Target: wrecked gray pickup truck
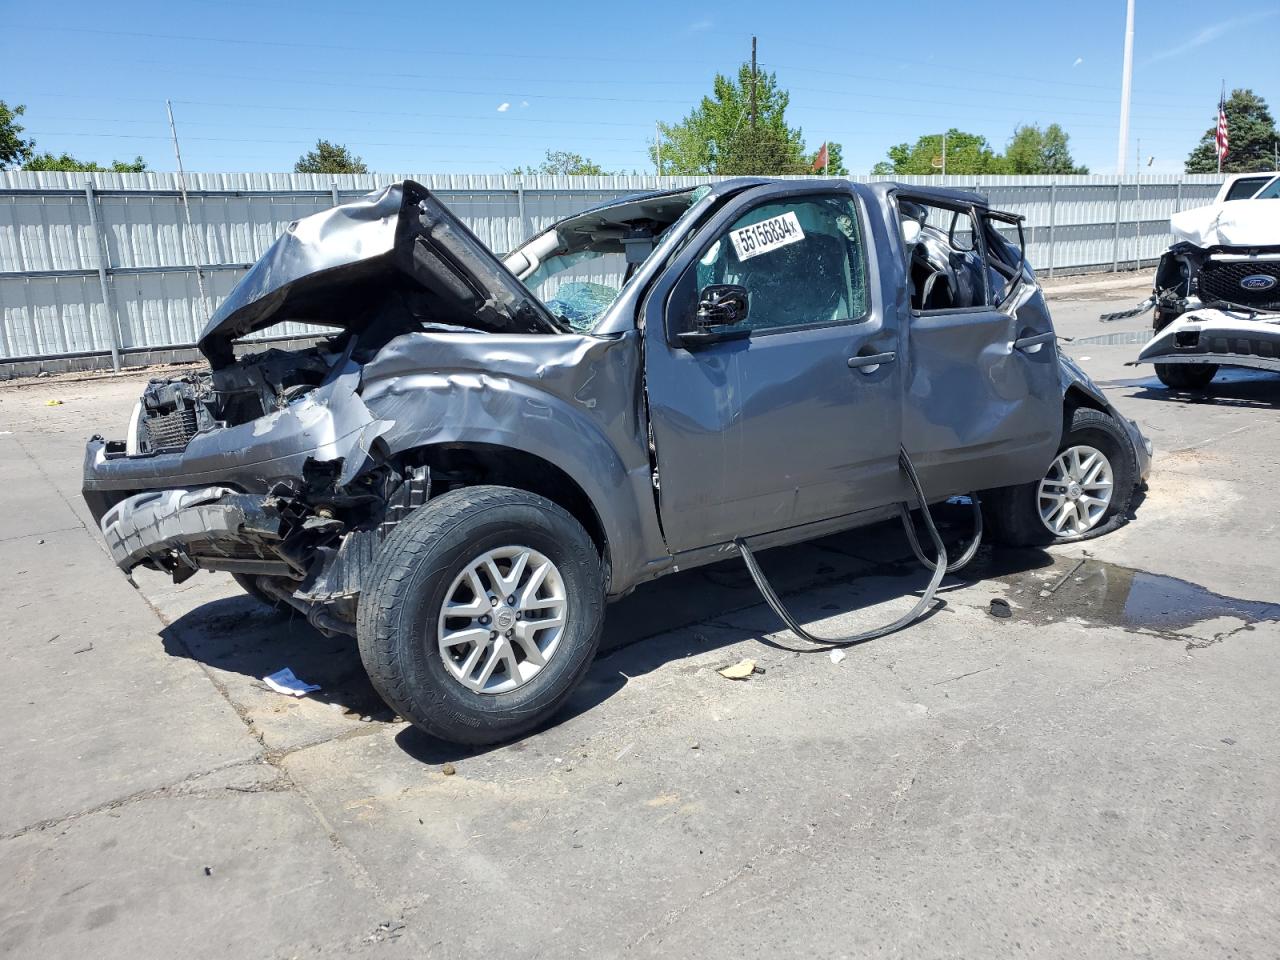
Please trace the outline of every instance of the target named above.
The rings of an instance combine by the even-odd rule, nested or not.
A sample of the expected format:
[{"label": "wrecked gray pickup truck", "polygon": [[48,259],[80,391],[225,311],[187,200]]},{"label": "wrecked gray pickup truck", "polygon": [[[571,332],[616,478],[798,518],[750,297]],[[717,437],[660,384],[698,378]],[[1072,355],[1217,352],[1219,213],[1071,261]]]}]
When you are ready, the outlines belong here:
[{"label": "wrecked gray pickup truck", "polygon": [[[409,181],[294,223],[219,307],[199,342],[210,370],[149,384],[122,441],[90,440],[84,464],[84,495],[120,568],[157,568],[180,580],[199,570],[229,570],[251,595],[304,610],[320,631],[355,635],[372,681],[391,706],[424,730],[458,742],[487,743],[524,733],[555,711],[585,673],[597,648],[607,602],[662,574],[730,557],[737,541],[765,549],[890,518],[911,493],[898,463],[905,447],[929,502],[977,492],[998,535],[1030,544],[1090,536],[1123,522],[1133,490],[1148,473],[1150,445],[1073,363],[1060,356],[1047,307],[1022,253],[1020,223],[971,194],[884,184],[743,179],[619,200],[554,224],[500,262],[422,186]],[[286,320],[318,325],[329,333],[306,349],[248,351],[240,339]]]}]

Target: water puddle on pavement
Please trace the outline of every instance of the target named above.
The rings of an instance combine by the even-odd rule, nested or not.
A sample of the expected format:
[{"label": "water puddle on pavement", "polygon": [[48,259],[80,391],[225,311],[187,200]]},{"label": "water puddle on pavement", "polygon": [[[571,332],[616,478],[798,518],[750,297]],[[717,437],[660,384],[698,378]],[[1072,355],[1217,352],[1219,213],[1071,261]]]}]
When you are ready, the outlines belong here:
[{"label": "water puddle on pavement", "polygon": [[1008,598],[1015,607],[1014,617],[1041,624],[1071,619],[1099,626],[1115,626],[1158,633],[1194,635],[1193,627],[1225,618],[1239,620],[1246,625],[1280,621],[1280,603],[1242,599],[1218,594],[1192,582],[1108,563],[1092,558],[1059,558],[1052,567],[1030,573],[1001,577],[1010,587]]}]

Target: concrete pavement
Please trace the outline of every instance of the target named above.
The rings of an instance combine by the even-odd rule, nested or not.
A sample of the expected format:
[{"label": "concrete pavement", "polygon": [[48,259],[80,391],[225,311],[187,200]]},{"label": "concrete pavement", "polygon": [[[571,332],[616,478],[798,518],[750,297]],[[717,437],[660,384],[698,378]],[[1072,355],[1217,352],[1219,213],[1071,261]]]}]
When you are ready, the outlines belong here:
[{"label": "concrete pavement", "polygon": [[[1280,726],[1274,711],[1280,624],[1274,484],[1280,462],[1280,379],[1234,373],[1205,400],[1176,399],[1144,368],[1125,368],[1136,346],[1090,339],[1143,329],[1147,318],[1102,325],[1095,316],[1141,299],[1138,288],[1057,303],[1054,316],[1071,352],[1157,442],[1156,470],[1135,521],[1108,537],[1053,551],[983,551],[973,570],[947,582],[944,608],[911,629],[851,651],[842,662],[796,649],[735,562],[655,582],[611,609],[604,653],[566,711],[551,727],[507,747],[471,752],[433,741],[394,719],[369,688],[353,646],[254,604],[225,576],[199,575],[178,588],[143,570],[135,592],[109,562],[78,498],[79,456],[87,434],[119,435],[145,376],[87,381],[42,380],[0,388],[0,569],[8,572],[1,682],[8,721],[0,750],[0,956],[269,956],[906,956],[1274,956],[1280,948]],[[802,619],[817,633],[844,634],[902,610],[925,581],[893,526],[764,554],[765,567]],[[269,691],[260,677],[286,665],[325,689],[298,702]],[[725,681],[714,669],[748,655],[767,671],[744,682]],[[993,595],[1009,598],[1015,616],[999,621],[985,611]]]}]

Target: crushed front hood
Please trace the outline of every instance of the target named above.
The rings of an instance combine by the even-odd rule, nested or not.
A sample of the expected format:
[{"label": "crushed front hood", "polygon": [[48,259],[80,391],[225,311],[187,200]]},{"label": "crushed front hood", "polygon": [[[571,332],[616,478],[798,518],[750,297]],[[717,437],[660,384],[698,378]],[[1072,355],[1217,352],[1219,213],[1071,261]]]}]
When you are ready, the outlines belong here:
[{"label": "crushed front hood", "polygon": [[1280,245],[1280,200],[1241,200],[1195,208],[1175,213],[1170,219],[1172,233],[1179,240],[1188,242],[1203,249],[1218,246],[1250,247]]},{"label": "crushed front hood", "polygon": [[379,303],[400,292],[413,298],[427,321],[509,333],[559,332],[549,312],[447,208],[421,184],[406,180],[342,205],[293,222],[240,281],[215,312],[200,337],[199,346],[215,369],[232,361],[231,341],[286,320],[352,330],[376,321]]}]

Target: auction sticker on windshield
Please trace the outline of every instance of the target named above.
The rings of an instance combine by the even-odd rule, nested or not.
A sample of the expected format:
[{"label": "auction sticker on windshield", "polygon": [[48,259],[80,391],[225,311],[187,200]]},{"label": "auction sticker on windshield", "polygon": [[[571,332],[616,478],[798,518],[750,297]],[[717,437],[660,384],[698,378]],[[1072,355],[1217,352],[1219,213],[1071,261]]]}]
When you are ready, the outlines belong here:
[{"label": "auction sticker on windshield", "polygon": [[803,231],[794,212],[789,211],[778,216],[738,229],[731,231],[730,236],[739,260],[743,261],[804,239]]}]

